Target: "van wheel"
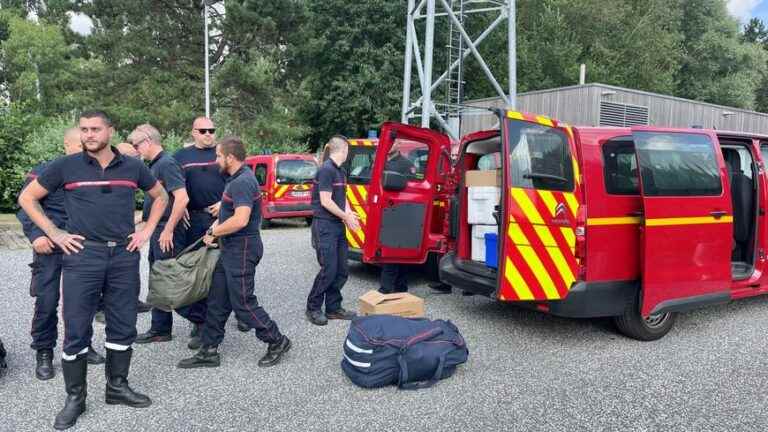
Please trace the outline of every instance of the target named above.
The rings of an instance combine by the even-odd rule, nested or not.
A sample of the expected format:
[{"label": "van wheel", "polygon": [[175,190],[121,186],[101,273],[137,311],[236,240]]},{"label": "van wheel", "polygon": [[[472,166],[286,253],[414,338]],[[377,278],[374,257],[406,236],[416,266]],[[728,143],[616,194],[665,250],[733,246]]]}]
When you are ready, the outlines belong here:
[{"label": "van wheel", "polygon": [[639,296],[638,294],[637,301],[628,303],[624,311],[623,315],[614,317],[614,322],[619,331],[627,337],[642,341],[652,341],[657,340],[665,336],[673,327],[677,316],[674,312],[652,315],[647,318],[642,317],[640,313]]},{"label": "van wheel", "polygon": [[307,224],[307,226],[311,226],[313,221],[313,217],[309,216],[311,217],[306,217],[305,220]]},{"label": "van wheel", "polygon": [[268,219],[262,219],[261,224],[261,229],[267,229],[271,227],[271,221]]}]

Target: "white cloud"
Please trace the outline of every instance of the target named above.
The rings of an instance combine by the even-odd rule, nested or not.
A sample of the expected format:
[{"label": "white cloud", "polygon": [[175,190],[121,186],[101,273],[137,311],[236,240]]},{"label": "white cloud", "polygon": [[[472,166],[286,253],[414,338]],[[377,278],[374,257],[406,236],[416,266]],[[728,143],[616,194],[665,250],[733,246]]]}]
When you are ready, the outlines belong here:
[{"label": "white cloud", "polygon": [[745,21],[752,17],[752,11],[765,0],[728,0],[727,6],[730,13],[741,20]]},{"label": "white cloud", "polygon": [[90,34],[92,30],[93,26],[93,22],[87,15],[80,13],[75,13],[69,12],[70,20],[70,29],[77,33],[85,36]]}]

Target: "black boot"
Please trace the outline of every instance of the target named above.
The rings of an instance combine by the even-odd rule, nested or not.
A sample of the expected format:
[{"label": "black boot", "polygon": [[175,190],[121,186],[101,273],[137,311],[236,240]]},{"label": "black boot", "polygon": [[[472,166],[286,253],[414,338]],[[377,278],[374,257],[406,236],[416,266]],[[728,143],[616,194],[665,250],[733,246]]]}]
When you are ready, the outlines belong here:
[{"label": "black boot", "polygon": [[112,405],[119,404],[137,408],[142,408],[149,407],[152,403],[151,399],[145,395],[135,392],[129,387],[127,378],[130,366],[133,349],[129,348],[128,350],[122,351],[107,349],[107,354],[105,370],[107,380],[105,398],[106,403]]},{"label": "black boot", "polygon": [[86,355],[78,355],[73,361],[62,360],[62,370],[64,378],[67,395],[65,405],[57,415],[55,419],[54,426],[55,430],[63,430],[74,426],[79,416],[85,412],[86,408],[87,382],[86,384],[87,370],[87,360]]},{"label": "black boot", "polygon": [[193,328],[190,334],[190,340],[188,343],[188,348],[191,350],[199,350],[202,344],[201,339],[201,334],[202,324],[193,324]]},{"label": "black boot", "polygon": [[3,345],[2,340],[0,340],[0,376],[4,375],[7,369],[7,364],[5,360],[7,353]]},{"label": "black boot", "polygon": [[239,320],[237,320],[237,329],[241,332],[247,332],[251,330],[251,327],[246,323]]},{"label": "black boot", "polygon": [[288,337],[284,336],[279,342],[269,344],[267,352],[258,362],[258,367],[268,367],[273,366],[280,362],[284,354],[288,352],[292,345]]},{"label": "black boot", "polygon": [[97,365],[105,363],[105,358],[100,354],[91,346],[89,346],[89,350],[87,354],[87,361],[89,365]]},{"label": "black boot", "polygon": [[52,363],[53,359],[53,353],[52,349],[42,349],[37,351],[36,356],[36,365],[35,374],[38,380],[47,380],[52,379],[55,375],[55,371]]},{"label": "black boot", "polygon": [[220,355],[217,351],[217,346],[212,347],[202,346],[198,352],[193,357],[180,361],[177,366],[179,368],[188,369],[206,367],[216,367],[220,366]]}]

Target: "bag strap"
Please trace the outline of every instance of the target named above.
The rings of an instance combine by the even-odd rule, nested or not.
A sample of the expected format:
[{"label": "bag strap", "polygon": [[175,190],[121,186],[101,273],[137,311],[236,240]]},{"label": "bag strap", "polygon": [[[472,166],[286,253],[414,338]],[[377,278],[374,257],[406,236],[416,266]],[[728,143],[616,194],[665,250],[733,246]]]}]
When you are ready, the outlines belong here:
[{"label": "bag strap", "polygon": [[400,366],[400,374],[398,382],[398,388],[402,390],[414,390],[427,388],[431,387],[439,381],[442,377],[447,355],[447,351],[440,356],[440,359],[434,375],[430,380],[421,382],[415,382],[411,383],[405,382],[407,379],[407,364],[403,357],[403,353],[402,351],[398,358],[398,362]]},{"label": "bag strap", "polygon": [[203,236],[196,241],[185,248],[176,256],[176,259],[189,252],[193,249],[203,241]]}]

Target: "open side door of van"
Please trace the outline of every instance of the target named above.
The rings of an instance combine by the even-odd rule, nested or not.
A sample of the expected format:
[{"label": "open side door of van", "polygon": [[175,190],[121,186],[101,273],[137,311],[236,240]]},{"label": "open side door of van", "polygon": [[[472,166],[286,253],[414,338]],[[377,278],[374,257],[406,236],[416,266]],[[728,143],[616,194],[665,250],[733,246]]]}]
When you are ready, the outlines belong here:
[{"label": "open side door of van", "polygon": [[503,167],[502,210],[499,245],[499,282],[496,297],[503,301],[554,301],[564,299],[578,276],[579,269],[576,257],[577,228],[581,191],[581,180],[574,137],[571,128],[546,117],[506,111],[502,119]]},{"label": "open side door of van", "polygon": [[381,129],[368,194],[369,212],[364,230],[366,240],[363,246],[363,262],[419,264],[425,261],[428,253],[435,245],[428,229],[432,216],[437,185],[436,179],[441,153],[451,148],[448,136],[432,130],[396,123],[384,123]]},{"label": "open side door of van", "polygon": [[714,303],[726,301],[730,298],[731,270],[731,256],[733,244],[733,212],[727,172],[717,138],[713,133],[705,131],[686,131],[645,127],[633,127],[632,132],[640,175],[640,187],[643,201],[642,248],[642,282],[641,315],[645,317],[690,309]]}]

